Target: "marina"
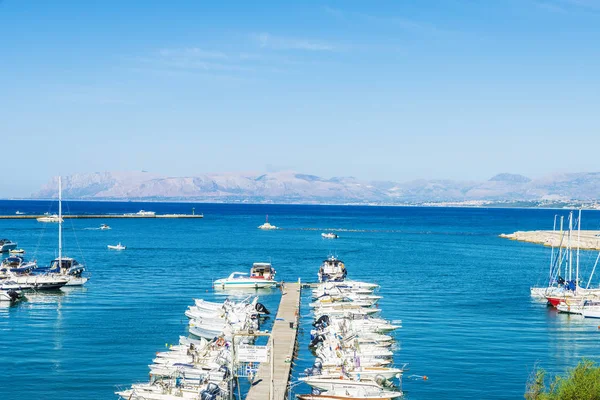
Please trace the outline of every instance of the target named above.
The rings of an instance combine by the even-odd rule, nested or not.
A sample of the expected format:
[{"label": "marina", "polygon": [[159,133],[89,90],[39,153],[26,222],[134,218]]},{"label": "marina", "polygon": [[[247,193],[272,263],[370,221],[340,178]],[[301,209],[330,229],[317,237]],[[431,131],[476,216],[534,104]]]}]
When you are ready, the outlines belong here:
[{"label": "marina", "polygon": [[[26,300],[0,303],[0,332],[7,337],[24,337],[32,344],[24,347],[5,342],[0,345],[1,354],[14,385],[1,387],[9,396],[25,393],[34,398],[70,398],[74,389],[65,387],[64,376],[86,375],[86,382],[76,389],[79,396],[90,398],[117,398],[113,393],[139,382],[148,384],[149,367],[158,352],[165,352],[192,328],[185,313],[196,299],[222,304],[228,297],[237,303],[249,296],[236,290],[213,290],[213,282],[237,271],[248,272],[254,262],[272,261],[278,282],[285,281],[284,289],[301,277],[300,306],[296,336],[296,349],[286,390],[291,400],[297,395],[313,396],[311,386],[301,380],[316,361],[310,346],[315,315],[324,313],[311,305],[324,304],[345,297],[318,282],[318,272],[328,254],[335,254],[347,270],[347,279],[381,286],[375,292],[352,295],[364,307],[377,299],[375,318],[382,318],[403,329],[394,333],[371,334],[374,340],[396,339],[390,345],[392,369],[386,375],[402,372],[402,393],[411,398],[475,398],[498,399],[521,397],[526,376],[536,363],[556,373],[577,363],[583,353],[594,352],[598,320],[559,312],[530,298],[530,285],[548,274],[551,248],[500,239],[499,232],[551,227],[555,212],[531,210],[410,209],[406,208],[204,205],[210,225],[176,220],[158,224],[149,219],[123,219],[110,222],[111,230],[98,230],[100,223],[83,220],[67,220],[63,234],[64,247],[82,263],[92,278],[82,287],[63,287],[57,291],[25,292]],[[46,262],[57,259],[58,224],[5,220],[0,222],[3,235],[25,250],[24,259]],[[282,299],[281,288],[250,290],[272,313],[260,329],[272,331]],[[68,203],[72,214],[113,212],[119,205],[97,203]],[[323,240],[318,232],[295,229],[312,225],[344,229],[343,240]],[[596,259],[596,252],[580,251],[580,272],[587,280]],[[267,215],[286,229],[271,233],[256,229]],[[582,231],[600,224],[599,213],[583,212]],[[180,213],[190,205],[167,204],[154,208],[157,213]],[[46,384],[38,385],[21,363],[36,365],[34,374]],[[239,378],[243,397],[250,387],[247,376]],[[106,245],[127,244],[126,251],[108,251]],[[507,285],[506,275],[518,270],[520,278]],[[54,366],[34,363],[39,357],[56,360]],[[12,208],[32,214],[32,210],[20,203]],[[324,276],[336,273],[334,264],[324,270]],[[567,343],[574,340],[580,343],[575,352]],[[0,202],[0,212],[8,215],[11,211]],[[129,209],[138,210],[147,206],[133,203]],[[506,378],[484,384],[495,375]],[[281,321],[282,328],[290,329],[288,321]],[[315,300],[313,289],[324,297]],[[267,345],[265,337],[255,345]],[[466,223],[477,218],[477,225]]]}]

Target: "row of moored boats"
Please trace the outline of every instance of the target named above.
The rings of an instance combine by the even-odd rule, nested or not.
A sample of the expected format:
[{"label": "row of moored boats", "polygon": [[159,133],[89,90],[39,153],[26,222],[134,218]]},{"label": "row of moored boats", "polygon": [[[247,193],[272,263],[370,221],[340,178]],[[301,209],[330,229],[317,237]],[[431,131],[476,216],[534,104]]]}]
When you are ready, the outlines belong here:
[{"label": "row of moored boats", "polygon": [[580,269],[580,248],[581,209],[578,218],[574,219],[571,211],[565,225],[564,217],[554,218],[554,231],[558,231],[561,239],[557,248],[552,247],[547,285],[531,287],[531,296],[536,299],[546,300],[548,304],[554,307],[560,312],[564,313],[581,315],[587,318],[600,318],[600,287],[590,286],[600,258],[600,253],[596,259],[588,279],[584,282]]},{"label": "row of moored boats", "polygon": [[135,384],[128,389],[116,392],[122,399],[133,400],[173,400],[177,399],[220,400],[229,399],[236,387],[231,372],[233,339],[238,344],[251,344],[251,337],[233,337],[238,332],[260,329],[260,320],[270,313],[255,297],[236,302],[229,299],[222,303],[209,302],[202,299],[196,299],[193,306],[189,306],[185,314],[189,319],[189,329],[190,337],[181,336],[177,345],[172,346],[166,351],[157,353],[150,367],[150,382]]},{"label": "row of moored boats", "polygon": [[314,316],[310,347],[316,357],[312,367],[305,370],[301,381],[311,386],[312,390],[310,394],[297,395],[300,400],[334,400],[361,399],[372,400],[395,399],[402,397],[401,378],[404,370],[393,366],[393,351],[395,340],[389,333],[400,327],[379,316],[380,309],[376,307],[381,296],[374,294],[378,284],[348,280],[346,266],[342,261],[334,257],[330,257],[323,262],[318,274],[320,284],[313,289],[311,306]]}]

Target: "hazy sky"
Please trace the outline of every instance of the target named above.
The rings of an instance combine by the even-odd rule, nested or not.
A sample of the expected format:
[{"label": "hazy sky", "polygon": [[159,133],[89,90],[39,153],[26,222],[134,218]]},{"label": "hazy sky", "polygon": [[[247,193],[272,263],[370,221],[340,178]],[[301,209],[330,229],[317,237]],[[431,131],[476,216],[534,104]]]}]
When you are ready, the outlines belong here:
[{"label": "hazy sky", "polygon": [[53,175],[110,170],[146,170],[178,176],[212,172],[287,169],[325,176],[354,176],[364,179],[408,180],[418,178],[485,179],[499,172],[521,173],[534,177],[557,171],[600,171],[600,0],[296,1],[248,1],[232,2],[186,1],[56,1],[0,0],[0,127],[4,172],[0,187],[0,197],[28,195]]}]

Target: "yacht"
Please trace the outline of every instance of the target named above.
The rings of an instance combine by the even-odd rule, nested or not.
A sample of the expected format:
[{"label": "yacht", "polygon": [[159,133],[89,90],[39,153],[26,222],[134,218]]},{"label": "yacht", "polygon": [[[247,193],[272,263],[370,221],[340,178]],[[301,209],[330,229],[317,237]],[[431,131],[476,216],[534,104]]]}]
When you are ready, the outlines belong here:
[{"label": "yacht", "polygon": [[331,256],[324,260],[319,270],[318,274],[319,282],[336,281],[343,281],[347,275],[347,271],[344,262],[340,260],[333,256]]},{"label": "yacht", "polygon": [[276,287],[277,283],[275,280],[275,276],[276,272],[270,263],[258,262],[253,264],[249,274],[242,272],[233,272],[228,278],[216,280],[213,285],[214,287],[223,289],[228,288],[253,288],[258,289]]},{"label": "yacht", "polygon": [[0,278],[5,278],[11,274],[26,274],[30,273],[37,268],[36,262],[30,262],[25,260],[23,256],[17,255],[12,255],[3,260],[0,266]]},{"label": "yacht", "polygon": [[107,245],[107,248],[113,250],[125,250],[126,248],[126,246],[122,245],[120,242],[116,245]]},{"label": "yacht", "polygon": [[134,215],[143,216],[149,217],[150,216],[155,216],[156,213],[152,211],[149,211],[141,210]]},{"label": "yacht", "polygon": [[340,237],[337,234],[330,232],[326,233],[322,233],[321,236],[326,239],[336,239]]},{"label": "yacht", "polygon": [[72,258],[63,256],[62,251],[62,225],[63,221],[62,214],[62,181],[59,175],[58,182],[59,187],[58,193],[59,213],[57,217],[58,227],[58,257],[52,261],[50,267],[44,269],[46,272],[46,277],[52,277],[58,279],[65,280],[64,286],[83,286],[89,278],[81,276],[85,270],[85,267]]},{"label": "yacht", "polygon": [[17,243],[12,241],[8,239],[1,239],[0,242],[0,251],[1,253],[8,252],[8,251],[16,249],[17,245]]},{"label": "yacht", "polygon": [[36,218],[37,221],[40,222],[56,223],[60,223],[64,221],[61,215],[60,217],[56,214],[54,214],[50,215],[49,213],[45,213],[44,216]]},{"label": "yacht", "polygon": [[266,222],[258,227],[259,229],[264,230],[274,230],[278,229],[278,227],[273,225],[268,222],[268,214],[266,217]]},{"label": "yacht", "polygon": [[69,282],[64,286],[82,286],[88,281],[88,277],[83,277],[82,275],[85,270],[84,266],[78,263],[78,261],[72,258],[68,257],[62,257],[56,259],[52,261],[50,266],[47,272],[61,276],[67,277]]}]

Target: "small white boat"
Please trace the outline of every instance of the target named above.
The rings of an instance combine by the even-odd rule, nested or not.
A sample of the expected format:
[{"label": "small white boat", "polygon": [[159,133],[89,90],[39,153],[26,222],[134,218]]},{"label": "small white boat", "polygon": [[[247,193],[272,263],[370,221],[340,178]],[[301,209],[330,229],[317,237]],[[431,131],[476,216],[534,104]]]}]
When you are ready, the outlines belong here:
[{"label": "small white boat", "polygon": [[276,272],[270,263],[262,262],[254,263],[249,274],[241,272],[233,272],[228,278],[216,280],[213,285],[216,288],[252,288],[256,289],[276,287],[277,283],[275,279]]},{"label": "small white boat", "polygon": [[107,245],[108,249],[117,250],[125,250],[126,248],[126,246],[122,245],[120,242],[116,245]]},{"label": "small white boat", "polygon": [[1,239],[0,242],[0,252],[8,252],[8,251],[16,249],[17,245],[17,243],[12,241],[8,239]]},{"label": "small white boat", "polygon": [[596,309],[583,309],[582,314],[585,318],[593,318],[600,319],[600,309]]},{"label": "small white boat", "polygon": [[38,222],[42,222],[55,223],[63,222],[63,218],[58,216],[57,214],[53,214],[51,215],[47,213],[44,216],[36,218]]},{"label": "small white boat", "polygon": [[16,215],[24,215],[25,213],[20,211],[16,211]]},{"label": "small white boat", "polygon": [[105,224],[101,224],[99,229],[102,230],[110,230],[111,228],[111,227]]},{"label": "small white boat", "polygon": [[12,249],[14,250],[9,250],[9,253],[12,254],[24,254],[25,252],[25,250],[23,249]]},{"label": "small white boat", "polygon": [[326,239],[336,239],[340,237],[337,234],[330,232],[326,233],[322,233],[321,236]]},{"label": "small white boat", "polygon": [[259,229],[264,230],[274,230],[279,229],[278,227],[273,225],[268,222],[268,214],[266,217],[266,222],[258,227]]}]

